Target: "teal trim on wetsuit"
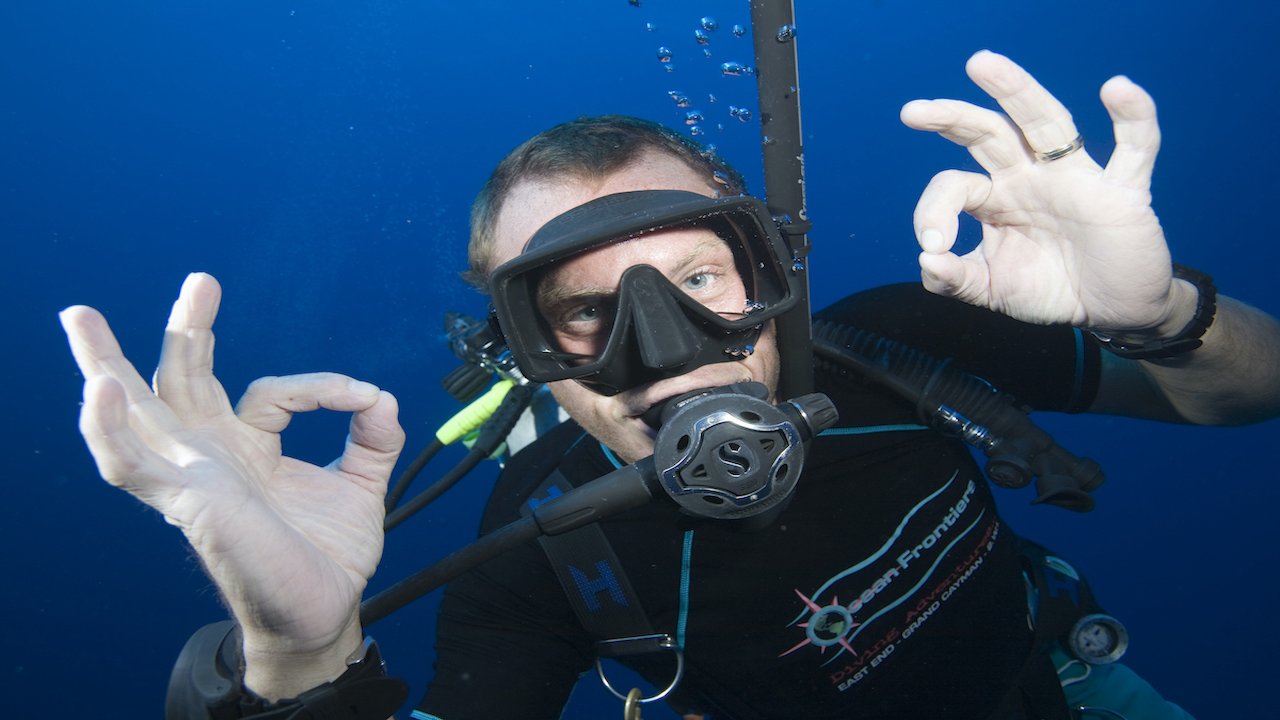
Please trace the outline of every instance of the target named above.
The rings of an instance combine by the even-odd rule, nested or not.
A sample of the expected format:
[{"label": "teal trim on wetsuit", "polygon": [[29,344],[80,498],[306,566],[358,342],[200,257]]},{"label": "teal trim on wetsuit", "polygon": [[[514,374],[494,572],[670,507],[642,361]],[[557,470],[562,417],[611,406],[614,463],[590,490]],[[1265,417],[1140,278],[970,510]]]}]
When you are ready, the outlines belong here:
[{"label": "teal trim on wetsuit", "polygon": [[860,427],[843,427],[831,428],[820,432],[818,436],[841,436],[871,434],[885,432],[916,431],[929,430],[927,426],[915,424],[900,424],[896,425],[884,425]]},{"label": "teal trim on wetsuit", "polygon": [[608,461],[613,465],[614,469],[620,469],[626,465],[615,455],[613,451],[602,442],[599,445]]},{"label": "teal trim on wetsuit", "polygon": [[[694,530],[685,531],[683,542],[681,576],[679,592],[680,596],[680,603],[676,634],[676,643],[678,648],[683,649],[685,645],[685,631],[687,624],[687,620],[689,601],[689,593],[691,581],[690,572],[692,547]],[[625,466],[620,460],[604,443],[599,443],[603,453],[610,463],[617,469]]]},{"label": "teal trim on wetsuit", "polygon": [[1067,407],[1076,408],[1080,401],[1084,386],[1085,341],[1083,331],[1078,328],[1074,328],[1075,348],[1075,365],[1071,395]]},{"label": "teal trim on wetsuit", "polygon": [[694,530],[687,530],[684,535],[682,553],[682,562],[680,592],[680,607],[678,617],[676,642],[679,649],[683,650],[685,646],[685,632],[687,624],[689,601],[689,593],[691,577],[691,558]]},{"label": "teal trim on wetsuit", "polygon": [[1070,708],[1082,720],[1116,720],[1121,717],[1127,720],[1194,720],[1192,716],[1179,706],[1166,700],[1148,683],[1127,666],[1120,663],[1096,666],[1090,666],[1070,656],[1067,651],[1055,642],[1049,654],[1056,669]]}]

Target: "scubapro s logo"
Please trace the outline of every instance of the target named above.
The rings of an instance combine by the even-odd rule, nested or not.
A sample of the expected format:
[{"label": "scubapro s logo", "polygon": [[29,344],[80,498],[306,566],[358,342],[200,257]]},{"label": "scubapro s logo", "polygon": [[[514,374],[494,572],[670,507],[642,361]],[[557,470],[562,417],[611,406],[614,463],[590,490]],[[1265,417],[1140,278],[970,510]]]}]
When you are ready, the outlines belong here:
[{"label": "scubapro s logo", "polygon": [[731,440],[720,445],[716,450],[716,457],[727,475],[734,478],[741,478],[751,473],[753,469],[757,464],[754,454],[746,444],[739,440]]}]

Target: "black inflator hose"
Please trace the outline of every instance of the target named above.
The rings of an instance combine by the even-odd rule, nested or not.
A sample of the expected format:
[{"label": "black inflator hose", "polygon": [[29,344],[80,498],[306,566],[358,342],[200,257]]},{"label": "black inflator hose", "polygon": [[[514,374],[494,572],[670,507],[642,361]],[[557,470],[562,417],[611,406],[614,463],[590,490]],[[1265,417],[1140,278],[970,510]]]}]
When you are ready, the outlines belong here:
[{"label": "black inflator hose", "polygon": [[1034,424],[1013,399],[981,379],[914,348],[861,329],[827,321],[814,320],[815,364],[837,380],[854,381],[869,380],[879,383],[913,405],[922,421],[946,434],[957,436],[988,455],[987,473],[993,482],[1003,487],[1023,487],[1035,478],[1037,493],[1034,503],[1047,503],[1077,511],[1091,511],[1095,500],[1088,494],[1102,483],[1105,474],[1094,460],[1076,457],[1059,446],[1049,434]]}]

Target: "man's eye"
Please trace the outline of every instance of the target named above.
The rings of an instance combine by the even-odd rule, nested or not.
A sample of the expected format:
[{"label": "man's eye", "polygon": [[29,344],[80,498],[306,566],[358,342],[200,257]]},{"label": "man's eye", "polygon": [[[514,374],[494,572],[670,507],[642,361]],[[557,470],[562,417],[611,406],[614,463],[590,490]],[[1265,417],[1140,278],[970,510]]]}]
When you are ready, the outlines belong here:
[{"label": "man's eye", "polygon": [[556,313],[557,323],[564,331],[576,334],[597,332],[603,326],[611,321],[611,315],[615,310],[615,304],[611,298],[593,298],[566,307],[562,312]]},{"label": "man's eye", "polygon": [[577,308],[566,314],[566,319],[570,322],[591,322],[597,320],[600,315],[600,309],[598,305],[589,305]]},{"label": "man's eye", "polygon": [[703,290],[709,286],[713,280],[712,274],[704,272],[695,274],[686,279],[684,283],[686,289],[693,291]]}]

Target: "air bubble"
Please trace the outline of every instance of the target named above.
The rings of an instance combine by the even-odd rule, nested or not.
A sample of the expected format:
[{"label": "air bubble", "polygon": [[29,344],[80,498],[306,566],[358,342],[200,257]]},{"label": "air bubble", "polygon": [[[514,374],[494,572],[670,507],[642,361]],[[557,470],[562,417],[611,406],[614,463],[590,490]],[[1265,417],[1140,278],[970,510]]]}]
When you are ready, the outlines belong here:
[{"label": "air bubble", "polygon": [[672,52],[668,47],[662,46],[657,49],[657,57],[661,63],[669,63],[672,58]]},{"label": "air bubble", "polygon": [[683,108],[690,107],[691,101],[682,91],[673,90],[668,92],[668,94],[675,103],[678,108]]},{"label": "air bubble", "polygon": [[657,28],[656,24],[652,22],[646,22],[645,27],[648,32],[656,32]]},{"label": "air bubble", "polygon": [[751,68],[740,63],[736,62],[726,62],[721,65],[722,73],[727,76],[739,76],[751,74]]},{"label": "air bubble", "polygon": [[708,97],[708,102],[711,103],[716,103],[717,99],[715,95],[713,94],[709,94]]},{"label": "air bubble", "polygon": [[743,25],[739,24],[735,24],[732,29],[733,35],[737,37],[742,37],[746,34],[746,30]]},{"label": "air bubble", "polygon": [[750,122],[753,116],[752,111],[747,108],[737,107],[731,105],[729,111],[730,116],[736,118],[743,123]]},{"label": "air bubble", "polygon": [[714,181],[726,187],[730,186],[730,181],[727,173],[718,170],[713,173]]},{"label": "air bubble", "polygon": [[694,126],[705,119],[703,115],[699,110],[692,110],[685,113],[685,124],[687,125]]},{"label": "air bubble", "polygon": [[707,31],[714,31],[718,28],[718,24],[714,17],[701,17],[700,24],[703,29]]},{"label": "air bubble", "polygon": [[696,42],[700,45],[708,45],[710,42],[710,36],[703,30],[699,29],[694,31],[694,37]]},{"label": "air bubble", "polygon": [[788,42],[796,37],[796,28],[794,24],[786,24],[778,28],[776,35],[776,41],[783,43]]},{"label": "air bubble", "polygon": [[690,134],[694,136],[698,136],[703,134],[703,131],[701,127],[697,125],[692,125],[689,129]]}]

